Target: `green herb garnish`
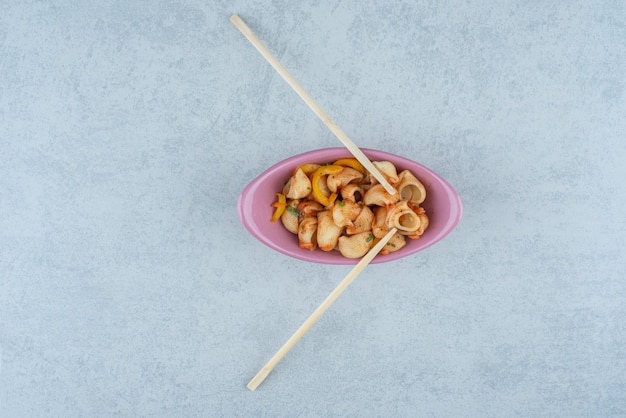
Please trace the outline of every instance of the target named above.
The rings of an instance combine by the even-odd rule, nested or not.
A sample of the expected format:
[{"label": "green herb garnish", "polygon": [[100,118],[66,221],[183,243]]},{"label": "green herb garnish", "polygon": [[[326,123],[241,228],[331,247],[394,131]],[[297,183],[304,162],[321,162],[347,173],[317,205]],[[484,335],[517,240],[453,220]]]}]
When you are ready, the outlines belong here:
[{"label": "green herb garnish", "polygon": [[366,242],[370,242],[373,238],[373,235],[371,234],[366,238]]}]

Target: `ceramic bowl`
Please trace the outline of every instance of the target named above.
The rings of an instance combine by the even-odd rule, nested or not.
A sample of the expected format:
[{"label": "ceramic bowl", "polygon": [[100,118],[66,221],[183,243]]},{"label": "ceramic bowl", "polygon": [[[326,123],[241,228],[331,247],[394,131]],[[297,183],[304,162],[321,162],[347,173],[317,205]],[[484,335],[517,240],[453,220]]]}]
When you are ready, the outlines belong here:
[{"label": "ceramic bowl", "polygon": [[[288,180],[295,168],[304,163],[324,163],[352,156],[346,148],[327,148],[308,152],[288,158],[274,165],[262,173],[245,187],[238,199],[238,214],[245,228],[262,243],[279,252],[294,258],[311,262],[329,264],[355,264],[360,260],[344,258],[338,251],[326,252],[318,249],[312,251],[298,247],[298,237],[286,230],[280,221],[274,223],[270,222],[273,211],[272,203],[276,200],[276,192],[282,191],[283,184]],[[378,150],[361,149],[370,160],[377,161],[385,160],[393,163],[399,172],[407,168],[425,185],[427,196],[422,205],[429,217],[429,227],[419,239],[407,239],[407,245],[400,250],[384,255],[378,254],[371,263],[387,262],[412,255],[431,246],[444,238],[456,227],[462,216],[462,205],[459,195],[447,181],[430,169],[418,163],[402,157]]]}]

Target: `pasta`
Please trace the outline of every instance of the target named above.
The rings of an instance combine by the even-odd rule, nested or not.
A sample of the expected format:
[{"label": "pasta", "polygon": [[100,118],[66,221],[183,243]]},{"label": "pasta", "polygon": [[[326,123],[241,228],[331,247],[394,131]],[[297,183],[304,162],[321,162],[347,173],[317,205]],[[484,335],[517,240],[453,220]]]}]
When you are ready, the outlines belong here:
[{"label": "pasta", "polygon": [[338,240],[342,233],[343,229],[335,224],[331,212],[328,210],[318,212],[317,216],[318,220],[317,239],[319,248],[324,251],[331,251],[337,246]]},{"label": "pasta", "polygon": [[294,199],[300,199],[306,197],[309,193],[311,189],[311,181],[302,169],[298,168],[292,177],[288,181],[283,188],[283,193],[287,198]]},{"label": "pasta", "polygon": [[354,158],[344,158],[329,164],[308,163],[297,167],[282,189],[282,193],[277,193],[278,201],[272,204],[275,208],[271,221],[279,220],[287,230],[298,237],[299,247],[309,250],[337,251],[347,258],[360,258],[393,227],[398,230],[379,254],[387,254],[402,249],[407,243],[406,239],[418,239],[428,228],[429,218],[421,204],[426,200],[426,188],[409,170],[398,171],[394,164],[388,161],[372,161],[377,168],[397,191],[394,195],[389,194]]},{"label": "pasta", "polygon": [[386,225],[397,228],[400,233],[404,235],[410,235],[414,233],[419,229],[421,221],[417,214],[409,207],[407,201],[401,201],[394,205],[393,205],[387,210]]},{"label": "pasta", "polygon": [[299,246],[305,249],[314,250],[317,245],[317,231],[318,221],[316,216],[314,217],[306,217],[299,223],[298,230],[298,234]]}]

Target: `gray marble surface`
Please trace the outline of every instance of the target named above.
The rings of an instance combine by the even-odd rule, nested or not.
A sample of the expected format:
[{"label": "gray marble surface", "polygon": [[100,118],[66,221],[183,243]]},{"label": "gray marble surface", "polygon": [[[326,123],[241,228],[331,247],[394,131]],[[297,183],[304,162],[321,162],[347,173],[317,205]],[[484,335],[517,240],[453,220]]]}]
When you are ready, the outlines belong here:
[{"label": "gray marble surface", "polygon": [[[626,11],[623,1],[526,2],[522,1],[411,2],[285,1],[0,1],[0,416],[5,417],[249,417],[626,417],[626,211]],[[412,257],[368,267],[254,393],[246,384],[351,268],[310,264],[273,252],[249,235],[239,221],[235,206],[242,187],[275,162],[305,151],[340,144],[228,20],[237,12],[358,145],[403,155],[435,170],[456,187],[464,203],[464,217],[455,231],[440,243]]]}]

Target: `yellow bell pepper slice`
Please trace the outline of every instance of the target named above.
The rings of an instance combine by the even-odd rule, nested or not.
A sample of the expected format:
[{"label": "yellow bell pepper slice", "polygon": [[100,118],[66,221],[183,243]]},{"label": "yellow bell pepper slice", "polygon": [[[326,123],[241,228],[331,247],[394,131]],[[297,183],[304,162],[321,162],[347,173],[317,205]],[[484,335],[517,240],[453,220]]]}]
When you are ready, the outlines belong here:
[{"label": "yellow bell pepper slice", "polygon": [[320,164],[312,163],[306,163],[301,165],[293,172],[297,171],[298,168],[302,170],[307,176],[309,176],[313,173],[321,166]]},{"label": "yellow bell pepper slice", "polygon": [[329,190],[325,191],[329,194],[326,194],[324,190],[322,190],[319,183],[322,177],[329,174],[337,174],[343,170],[343,166],[333,165],[325,165],[327,166],[322,166],[315,170],[313,174],[311,179],[313,194],[316,200],[324,206],[327,207],[332,203],[329,200],[330,192]]},{"label": "yellow bell pepper slice", "polygon": [[277,202],[274,202],[271,206],[275,207],[275,209],[272,216],[270,220],[272,222],[276,222],[281,217],[285,210],[286,206],[286,197],[281,193],[276,193],[277,197]]},{"label": "yellow bell pepper slice", "polygon": [[331,193],[328,199],[328,205],[326,206],[332,206],[336,200],[338,196],[338,194],[333,192],[334,193]]},{"label": "yellow bell pepper slice", "polygon": [[366,170],[359,161],[355,158],[345,158],[337,160],[332,164],[335,165],[350,167],[364,174],[366,174]]}]

